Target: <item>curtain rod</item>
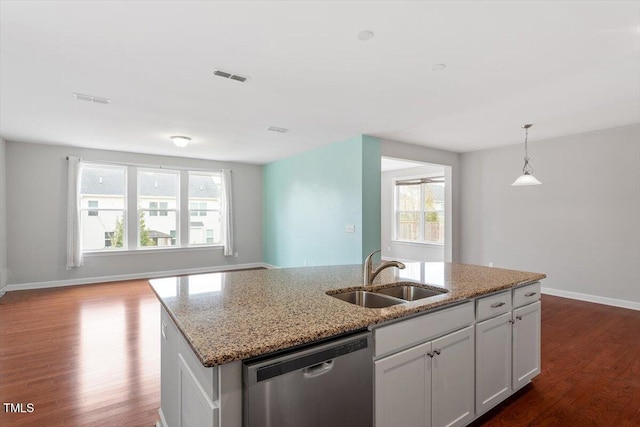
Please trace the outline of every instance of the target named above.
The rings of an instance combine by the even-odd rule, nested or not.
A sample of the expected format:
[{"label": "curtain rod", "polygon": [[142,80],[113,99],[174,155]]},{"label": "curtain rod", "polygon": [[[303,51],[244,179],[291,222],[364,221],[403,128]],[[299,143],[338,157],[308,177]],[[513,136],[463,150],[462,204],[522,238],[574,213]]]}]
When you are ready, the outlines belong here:
[{"label": "curtain rod", "polygon": [[[168,166],[150,164],[126,162],[105,161],[85,160],[85,162],[89,163],[102,164],[122,166],[130,166],[146,168],[155,169],[178,170],[194,171],[211,172],[215,172],[225,168],[198,168],[190,167]],[[69,160],[69,156],[66,156],[66,160]]]}]

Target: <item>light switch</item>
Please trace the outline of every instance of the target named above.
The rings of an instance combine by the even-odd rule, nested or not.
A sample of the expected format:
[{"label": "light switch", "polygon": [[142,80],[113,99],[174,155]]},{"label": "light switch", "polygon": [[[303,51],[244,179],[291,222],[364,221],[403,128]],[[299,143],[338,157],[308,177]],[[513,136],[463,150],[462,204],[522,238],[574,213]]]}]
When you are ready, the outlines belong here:
[{"label": "light switch", "polygon": [[355,233],[355,225],[353,224],[348,224],[347,226],[346,224],[345,232],[348,233]]}]

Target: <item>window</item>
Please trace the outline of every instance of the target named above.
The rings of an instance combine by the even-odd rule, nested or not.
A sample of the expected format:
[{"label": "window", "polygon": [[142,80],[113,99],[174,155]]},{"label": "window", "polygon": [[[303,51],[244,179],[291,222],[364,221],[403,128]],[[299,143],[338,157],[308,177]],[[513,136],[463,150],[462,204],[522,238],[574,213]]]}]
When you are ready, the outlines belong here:
[{"label": "window", "polygon": [[[222,172],[208,172],[144,168],[133,165],[115,165],[86,162],[81,163],[79,178],[78,216],[80,220],[80,246],[84,252],[110,251],[121,249],[145,249],[166,247],[222,245],[221,203],[222,197]],[[128,175],[136,178],[136,184],[129,192],[127,183]],[[190,208],[184,214],[189,221],[180,220],[180,210],[182,206]],[[181,182],[185,191],[180,192]]]},{"label": "window", "polygon": [[139,247],[152,246],[156,247],[163,246],[175,246],[177,242],[176,236],[171,236],[171,230],[178,230],[178,204],[179,171],[139,169],[138,174],[138,243]]},{"label": "window", "polygon": [[[98,201],[90,200],[88,202],[88,207],[91,208],[98,208]],[[96,210],[89,210],[88,212],[88,216],[98,216],[98,211]]]},{"label": "window", "polygon": [[122,248],[126,247],[126,199],[125,195],[126,181],[126,167],[120,167],[87,163],[82,166],[80,173],[80,195],[79,199],[80,213],[80,232],[83,250],[90,251]]},{"label": "window", "polygon": [[396,240],[434,244],[444,244],[444,205],[445,189],[444,177],[425,178],[396,181],[395,192],[396,206],[395,213]]},{"label": "window", "polygon": [[113,246],[113,243],[115,232],[105,232],[105,248],[109,248]]},{"label": "window", "polygon": [[[209,245],[220,244],[221,232],[220,212],[221,200],[221,177],[219,173],[189,172],[189,204],[190,210],[189,214],[191,219],[189,231],[189,243],[192,245]],[[198,221],[193,219],[198,216]]]}]

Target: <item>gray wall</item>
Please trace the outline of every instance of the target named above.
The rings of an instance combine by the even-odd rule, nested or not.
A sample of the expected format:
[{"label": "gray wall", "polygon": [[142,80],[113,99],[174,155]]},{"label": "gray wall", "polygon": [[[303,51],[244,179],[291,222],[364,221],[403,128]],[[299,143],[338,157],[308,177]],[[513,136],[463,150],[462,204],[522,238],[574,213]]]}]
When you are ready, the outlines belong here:
[{"label": "gray wall", "polygon": [[[7,209],[7,243],[10,250],[8,254],[9,285],[55,281],[70,281],[124,275],[137,275],[156,272],[199,269],[236,264],[262,262],[262,203],[262,166],[173,157],[157,156],[120,152],[14,142],[8,141],[6,145]],[[220,169],[224,167],[232,170],[235,240],[235,250],[239,253],[239,257],[224,257],[220,248],[200,248],[154,252],[147,251],[139,252],[130,251],[124,254],[112,253],[86,256],[84,266],[70,271],[65,269],[66,253],[66,234],[67,162],[65,158],[69,155],[75,155],[91,161],[112,161],[183,167]]]},{"label": "gray wall", "polygon": [[452,208],[451,223],[447,225],[451,233],[446,236],[446,245],[445,260],[457,262],[460,258],[460,231],[460,208],[460,155],[457,153],[389,140],[382,140],[381,153],[382,157],[389,157],[437,164],[451,166],[451,177],[447,176],[447,183],[450,183],[452,194],[452,199],[451,204]]},{"label": "gray wall", "polygon": [[[425,166],[383,172],[381,180],[381,225],[382,257],[392,259],[438,262],[444,261],[444,245],[439,245],[419,244],[394,241],[394,213],[395,209],[394,204],[394,179],[400,177],[407,177],[424,176],[434,173],[443,173],[443,167]],[[449,215],[451,209],[445,208]]]},{"label": "gray wall", "polygon": [[0,138],[0,294],[2,294],[3,289],[7,282],[7,250],[6,227],[6,159],[6,143],[4,139]]},{"label": "gray wall", "polygon": [[561,291],[638,303],[640,299],[640,125],[632,125],[530,143],[529,152],[536,176],[543,185],[528,187],[514,187],[510,185],[521,172],[524,154],[523,144],[462,154],[461,262],[486,265],[491,262],[496,266],[547,273],[548,277],[542,286]]}]

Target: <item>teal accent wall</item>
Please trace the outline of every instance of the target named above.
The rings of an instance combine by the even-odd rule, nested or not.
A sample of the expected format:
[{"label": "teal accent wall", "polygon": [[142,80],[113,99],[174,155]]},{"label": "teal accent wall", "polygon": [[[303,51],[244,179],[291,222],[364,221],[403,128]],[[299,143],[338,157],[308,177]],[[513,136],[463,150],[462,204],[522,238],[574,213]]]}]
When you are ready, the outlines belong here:
[{"label": "teal accent wall", "polygon": [[[358,136],[344,141],[326,146],[263,166],[263,256],[266,263],[281,267],[352,264],[361,263],[368,252],[380,248],[380,140],[367,136]],[[345,231],[347,225],[355,225],[355,233],[349,233]]]}]

